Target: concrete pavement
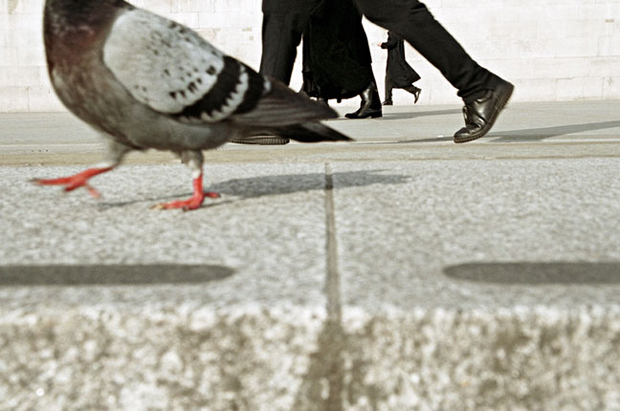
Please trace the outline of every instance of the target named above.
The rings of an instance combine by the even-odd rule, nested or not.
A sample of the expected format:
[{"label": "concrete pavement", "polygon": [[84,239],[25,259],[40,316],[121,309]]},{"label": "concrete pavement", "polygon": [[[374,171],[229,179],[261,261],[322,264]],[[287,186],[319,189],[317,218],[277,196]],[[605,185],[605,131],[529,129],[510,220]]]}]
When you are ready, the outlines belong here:
[{"label": "concrete pavement", "polygon": [[356,121],[334,120],[330,124],[357,139],[356,143],[257,147],[230,144],[206,154],[205,189],[223,194],[192,213],[150,210],[152,204],[191,194],[189,172],[166,153],[134,154],[125,166],[92,181],[105,197],[98,201],[79,191],[66,195],[55,188],[33,187],[27,179],[68,174],[98,160],[102,151],[91,131],[67,114],[0,114],[0,231],[0,409],[17,410],[539,410],[620,410],[620,101],[581,101],[577,102],[512,104],[487,138],[462,145],[452,144],[450,135],[462,124],[459,106],[388,107],[384,119]]}]

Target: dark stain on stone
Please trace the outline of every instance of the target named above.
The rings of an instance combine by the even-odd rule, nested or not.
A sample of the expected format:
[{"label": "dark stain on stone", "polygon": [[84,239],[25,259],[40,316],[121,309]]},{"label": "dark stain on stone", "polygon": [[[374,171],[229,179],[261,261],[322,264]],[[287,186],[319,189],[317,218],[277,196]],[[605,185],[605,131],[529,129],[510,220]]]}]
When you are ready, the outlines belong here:
[{"label": "dark stain on stone", "polygon": [[235,271],[228,267],[213,265],[198,265],[155,264],[151,265],[82,265],[0,266],[0,287],[23,286],[109,286],[124,285],[128,286],[145,285],[205,283],[224,279],[233,275]]},{"label": "dark stain on stone", "polygon": [[311,362],[292,409],[304,411],[342,411],[344,407],[345,384],[344,379],[345,371],[343,361],[343,357],[346,344],[344,332],[340,323],[332,320],[328,320],[318,337],[317,351],[311,355]]},{"label": "dark stain on stone", "polygon": [[565,285],[591,285],[620,284],[620,262],[512,262],[506,263],[491,262],[487,263],[471,263],[446,267],[443,274],[453,279],[481,283],[527,285],[548,285],[552,284]]}]

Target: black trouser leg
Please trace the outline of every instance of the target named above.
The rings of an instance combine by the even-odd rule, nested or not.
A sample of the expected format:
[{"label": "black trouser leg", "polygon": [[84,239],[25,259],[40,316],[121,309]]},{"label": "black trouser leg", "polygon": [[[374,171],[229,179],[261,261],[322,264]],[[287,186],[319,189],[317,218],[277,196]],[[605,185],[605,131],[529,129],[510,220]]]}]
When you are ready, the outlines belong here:
[{"label": "black trouser leg", "polygon": [[482,95],[486,89],[493,88],[500,82],[500,78],[478,65],[465,51],[461,46],[440,23],[436,21],[425,5],[417,0],[356,0],[358,7],[369,20],[387,29],[395,32],[405,39],[421,54],[442,73],[447,80],[458,90],[458,95],[467,102],[471,101]]},{"label": "black trouser leg", "polygon": [[270,13],[263,16],[262,39],[262,54],[260,66],[260,72],[279,80],[289,85],[297,52],[297,48],[300,44],[303,32],[308,22],[309,16],[301,14],[285,14],[279,15]]},{"label": "black trouser leg", "polygon": [[415,95],[420,89],[417,87],[413,85],[409,85],[411,86],[403,87],[403,89],[410,93]]},{"label": "black trouser leg", "polygon": [[393,85],[391,79],[388,72],[386,70],[385,83],[385,97],[384,101],[392,101],[392,95]]}]

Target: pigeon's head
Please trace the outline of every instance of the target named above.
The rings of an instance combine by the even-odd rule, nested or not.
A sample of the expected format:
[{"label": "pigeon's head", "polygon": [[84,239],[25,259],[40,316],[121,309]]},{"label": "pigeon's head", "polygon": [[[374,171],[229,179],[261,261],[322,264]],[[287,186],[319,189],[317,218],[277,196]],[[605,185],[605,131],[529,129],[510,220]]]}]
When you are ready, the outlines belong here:
[{"label": "pigeon's head", "polygon": [[55,10],[69,10],[77,12],[80,12],[84,10],[109,6],[120,5],[124,3],[122,0],[54,0],[46,0],[46,7],[50,7]]},{"label": "pigeon's head", "polygon": [[46,0],[45,6],[44,21],[46,33],[56,35],[63,35],[78,29],[81,31],[96,31],[98,27],[109,23],[120,8],[123,8],[129,5],[122,0]]},{"label": "pigeon's head", "polygon": [[54,15],[63,16],[67,18],[74,17],[72,20],[87,21],[101,13],[106,14],[105,11],[127,6],[127,4],[122,0],[46,0],[45,7],[45,12]]}]

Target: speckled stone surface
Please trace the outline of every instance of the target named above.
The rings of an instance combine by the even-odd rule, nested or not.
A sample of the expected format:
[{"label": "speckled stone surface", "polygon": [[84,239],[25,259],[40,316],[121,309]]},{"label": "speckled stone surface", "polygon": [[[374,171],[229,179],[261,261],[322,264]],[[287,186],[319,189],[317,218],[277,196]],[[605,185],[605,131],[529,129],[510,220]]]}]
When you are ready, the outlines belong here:
[{"label": "speckled stone surface", "polygon": [[[343,314],[342,325],[342,353],[343,409],[350,410],[620,410],[620,209],[619,158],[588,158],[584,159],[513,159],[505,161],[434,161],[354,163],[337,163],[332,166],[336,190],[334,195]],[[375,185],[364,179],[349,180],[359,170],[392,175],[384,184]]]},{"label": "speckled stone surface", "polygon": [[[191,195],[189,171],[168,158],[144,156],[148,165],[132,163],[92,181],[105,197],[97,202],[81,191],[64,195],[58,188],[34,186],[27,180],[76,172],[99,154],[91,142],[72,133],[84,131],[59,118],[49,123],[62,145],[47,140],[45,115],[40,115],[20,140],[0,144],[0,230],[0,410],[237,411],[568,410],[620,411],[620,126],[614,104],[577,102],[563,105],[530,104],[510,109],[488,138],[459,147],[438,132],[460,121],[454,108],[392,108],[381,121],[335,122],[333,126],[360,138],[354,145],[292,145],[275,148],[229,146],[206,155],[205,188],[223,194],[194,212],[152,210],[151,205]],[[46,141],[50,153],[32,153],[38,143]],[[22,136],[22,117],[9,130]],[[45,166],[15,166],[43,162]]]},{"label": "speckled stone surface", "polygon": [[[335,192],[335,206],[344,304],[363,307],[371,311],[388,305],[407,311],[421,306],[467,309],[546,305],[568,308],[606,303],[620,305],[620,200],[620,158],[587,158],[583,159],[514,159],[502,161],[467,160],[455,161],[374,162],[372,166],[353,163],[337,163],[333,165]],[[358,186],[349,177],[364,169],[370,175],[372,170],[392,176],[386,184],[374,185],[363,179],[354,179]]]},{"label": "speckled stone surface", "polygon": [[296,307],[285,308],[241,307],[217,310],[190,302],[176,305],[158,305],[134,304],[126,307],[95,304],[62,309],[3,310],[0,325],[1,354],[0,404],[3,410],[195,410],[207,409],[280,410],[292,409],[299,387],[303,383],[310,359],[315,350],[314,338],[322,313]]},{"label": "speckled stone surface", "polygon": [[190,194],[190,177],[182,165],[172,166],[127,166],[92,182],[105,197],[97,202],[81,191],[66,195],[57,188],[46,189],[27,183],[30,177],[60,175],[75,171],[73,167],[0,169],[2,224],[0,311],[0,409],[7,410],[232,410],[291,410],[316,346],[315,337],[325,316],[324,167],[315,165],[273,166],[217,166],[207,171],[209,189],[219,190],[223,196],[195,212],[150,210],[152,204]]},{"label": "speckled stone surface", "polygon": [[519,306],[495,309],[414,309],[407,312],[373,312],[353,309],[345,316],[346,348],[342,353],[345,385],[342,410],[470,410],[474,411],[613,410],[620,410],[620,307],[604,305],[560,309],[552,306],[540,305],[535,307]]}]

